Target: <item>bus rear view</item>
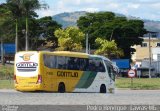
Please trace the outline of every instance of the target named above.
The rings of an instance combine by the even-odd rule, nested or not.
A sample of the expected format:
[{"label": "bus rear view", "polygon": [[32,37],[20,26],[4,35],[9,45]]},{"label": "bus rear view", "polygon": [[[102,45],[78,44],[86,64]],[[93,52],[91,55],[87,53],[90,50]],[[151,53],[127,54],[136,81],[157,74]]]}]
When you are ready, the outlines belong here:
[{"label": "bus rear view", "polygon": [[37,52],[20,52],[16,54],[15,57],[14,71],[14,75],[15,89],[21,91],[31,91],[40,90],[40,88],[42,80],[41,75],[39,73],[39,66],[40,68],[39,59],[39,53]]}]

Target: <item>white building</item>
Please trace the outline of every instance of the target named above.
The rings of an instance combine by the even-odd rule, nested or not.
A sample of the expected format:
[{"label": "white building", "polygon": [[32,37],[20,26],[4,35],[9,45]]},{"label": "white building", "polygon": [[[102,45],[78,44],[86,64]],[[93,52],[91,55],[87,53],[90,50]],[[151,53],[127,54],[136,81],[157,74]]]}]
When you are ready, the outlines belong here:
[{"label": "white building", "polygon": [[160,61],[160,47],[155,47],[157,48],[152,48],[152,60],[155,61]]}]

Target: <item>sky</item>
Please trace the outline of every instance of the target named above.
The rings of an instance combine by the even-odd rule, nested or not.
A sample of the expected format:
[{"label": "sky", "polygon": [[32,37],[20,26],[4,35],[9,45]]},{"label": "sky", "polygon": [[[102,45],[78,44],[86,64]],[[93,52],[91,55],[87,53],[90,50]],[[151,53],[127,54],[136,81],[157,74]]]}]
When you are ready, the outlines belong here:
[{"label": "sky", "polygon": [[[48,16],[53,16],[53,15],[65,12],[84,11],[92,12],[105,11],[109,11],[126,15],[127,16],[132,16],[137,17],[143,19],[156,20],[160,21],[160,0],[40,0],[43,4],[44,2],[47,3],[49,5],[49,9],[46,10],[42,9],[37,11],[39,17]],[[6,0],[0,0],[0,3],[4,1]]]}]

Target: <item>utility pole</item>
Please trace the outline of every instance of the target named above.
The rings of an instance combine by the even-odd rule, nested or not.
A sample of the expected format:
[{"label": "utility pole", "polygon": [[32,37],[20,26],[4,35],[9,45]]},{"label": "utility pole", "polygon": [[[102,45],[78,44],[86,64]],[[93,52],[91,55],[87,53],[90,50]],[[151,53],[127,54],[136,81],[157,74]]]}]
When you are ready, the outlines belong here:
[{"label": "utility pole", "polygon": [[88,55],[88,32],[86,35],[86,52]]},{"label": "utility pole", "polygon": [[18,50],[18,22],[17,24],[18,20],[16,18],[16,37],[15,39],[16,51],[15,51],[17,54]]},{"label": "utility pole", "polygon": [[26,42],[25,50],[28,51],[29,44],[28,41],[28,18],[26,16],[26,28],[25,32],[26,30],[25,35],[25,44]]},{"label": "utility pole", "polygon": [[151,33],[149,31],[149,78],[151,78],[151,47],[150,43]]},{"label": "utility pole", "polygon": [[90,54],[91,53],[90,44],[89,45],[89,49],[88,53]]}]

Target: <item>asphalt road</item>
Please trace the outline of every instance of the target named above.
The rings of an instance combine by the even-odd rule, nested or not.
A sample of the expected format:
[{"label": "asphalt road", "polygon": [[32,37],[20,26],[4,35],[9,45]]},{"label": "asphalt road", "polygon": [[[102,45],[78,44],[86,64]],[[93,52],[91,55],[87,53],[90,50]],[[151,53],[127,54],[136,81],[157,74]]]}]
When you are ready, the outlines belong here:
[{"label": "asphalt road", "polygon": [[40,92],[20,92],[13,90],[1,89],[0,92],[0,105],[116,105],[114,104],[119,105],[160,105],[160,90],[119,90],[117,88],[114,94],[110,94],[90,93],[60,93]]}]

